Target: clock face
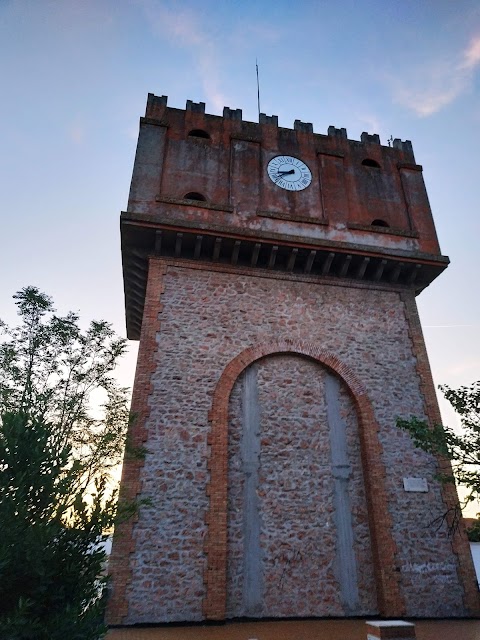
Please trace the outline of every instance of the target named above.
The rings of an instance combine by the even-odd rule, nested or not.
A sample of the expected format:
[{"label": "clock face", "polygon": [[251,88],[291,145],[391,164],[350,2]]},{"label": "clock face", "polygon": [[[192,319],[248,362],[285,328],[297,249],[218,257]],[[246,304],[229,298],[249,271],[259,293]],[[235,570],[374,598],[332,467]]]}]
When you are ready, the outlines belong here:
[{"label": "clock face", "polygon": [[312,175],[307,165],[302,161],[292,156],[281,155],[273,158],[269,161],[267,168],[267,172],[272,182],[279,187],[289,191],[299,191],[308,187],[311,183],[312,179]]}]

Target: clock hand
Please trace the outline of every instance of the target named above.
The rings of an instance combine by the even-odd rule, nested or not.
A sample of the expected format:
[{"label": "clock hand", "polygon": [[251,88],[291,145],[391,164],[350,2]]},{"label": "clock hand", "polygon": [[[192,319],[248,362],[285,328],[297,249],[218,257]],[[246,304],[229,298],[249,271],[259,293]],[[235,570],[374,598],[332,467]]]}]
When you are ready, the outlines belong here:
[{"label": "clock hand", "polygon": [[276,185],[280,179],[284,178],[284,176],[294,174],[295,172],[295,170],[293,168],[292,170],[286,171],[277,171],[277,175],[274,181],[275,183]]}]

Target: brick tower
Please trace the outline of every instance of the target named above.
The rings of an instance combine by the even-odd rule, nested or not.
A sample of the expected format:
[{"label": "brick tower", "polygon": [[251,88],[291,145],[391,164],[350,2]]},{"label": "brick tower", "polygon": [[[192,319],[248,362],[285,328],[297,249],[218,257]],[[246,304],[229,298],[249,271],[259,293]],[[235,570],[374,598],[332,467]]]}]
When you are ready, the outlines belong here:
[{"label": "brick tower", "polygon": [[128,337],[140,342],[133,398],[132,440],[148,450],[145,459],[124,461],[122,491],[123,498],[149,498],[136,519],[118,527],[111,560],[113,588],[109,606],[109,623],[119,625],[240,618],[371,615],[392,616],[462,616],[478,613],[477,586],[465,531],[448,538],[446,523],[439,530],[428,524],[458,502],[454,489],[436,483],[437,460],[413,447],[409,436],[395,427],[396,417],[418,416],[437,423],[440,418],[414,297],[445,269],[449,260],[441,255],[422,175],[409,141],[393,140],[393,147],[381,146],[378,135],[361,134],[361,142],[348,140],[346,130],[329,127],[327,135],[313,133],[312,125],[296,120],[292,129],[278,127],[277,117],[261,114],[259,123],[243,121],[241,109],[224,108],[223,117],[205,114],[205,104],[187,101],[186,110],[167,107],[167,98],[150,95],[140,131],[127,212],[120,216]]}]

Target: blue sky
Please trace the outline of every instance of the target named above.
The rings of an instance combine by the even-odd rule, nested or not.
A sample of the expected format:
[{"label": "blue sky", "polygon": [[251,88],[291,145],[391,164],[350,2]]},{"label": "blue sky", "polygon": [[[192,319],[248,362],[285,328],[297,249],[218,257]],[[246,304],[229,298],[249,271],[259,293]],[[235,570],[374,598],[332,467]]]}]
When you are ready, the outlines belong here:
[{"label": "blue sky", "polygon": [[[11,295],[22,286],[33,283],[54,297],[59,311],[78,310],[85,322],[94,317],[110,320],[118,332],[125,334],[118,215],[126,206],[138,128],[148,92],[169,95],[169,106],[184,108],[186,99],[206,102],[208,113],[221,114],[224,105],[243,109],[243,118],[257,122],[255,59],[259,60],[262,112],[279,115],[279,126],[292,127],[295,119],[313,122],[315,132],[325,133],[329,125],[347,128],[350,139],[359,139],[362,131],[379,134],[384,145],[390,136],[412,140],[417,162],[422,165],[442,249],[452,259],[452,266],[418,298],[435,381],[456,386],[480,379],[478,267],[480,179],[478,167],[480,115],[480,3],[467,0],[262,1],[64,0],[0,0],[0,145],[1,220],[0,285],[0,317],[12,323],[15,315]],[[136,343],[121,369],[121,381],[128,386],[133,382]],[[455,420],[442,403],[446,420]]]}]

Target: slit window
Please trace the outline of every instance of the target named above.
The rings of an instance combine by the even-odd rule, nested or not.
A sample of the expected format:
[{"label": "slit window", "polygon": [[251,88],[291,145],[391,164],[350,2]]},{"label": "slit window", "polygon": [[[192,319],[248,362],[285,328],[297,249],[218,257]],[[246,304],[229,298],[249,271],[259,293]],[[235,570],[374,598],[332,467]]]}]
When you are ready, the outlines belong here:
[{"label": "slit window", "polygon": [[374,160],[370,158],[367,158],[363,160],[361,164],[364,166],[377,168],[381,168],[379,163]]},{"label": "slit window", "polygon": [[210,139],[210,135],[206,131],[199,129],[194,129],[190,131],[188,135],[189,137],[205,139]]},{"label": "slit window", "polygon": [[206,197],[201,194],[197,192],[188,192],[184,197],[184,199],[193,200],[195,201],[206,202]]}]

